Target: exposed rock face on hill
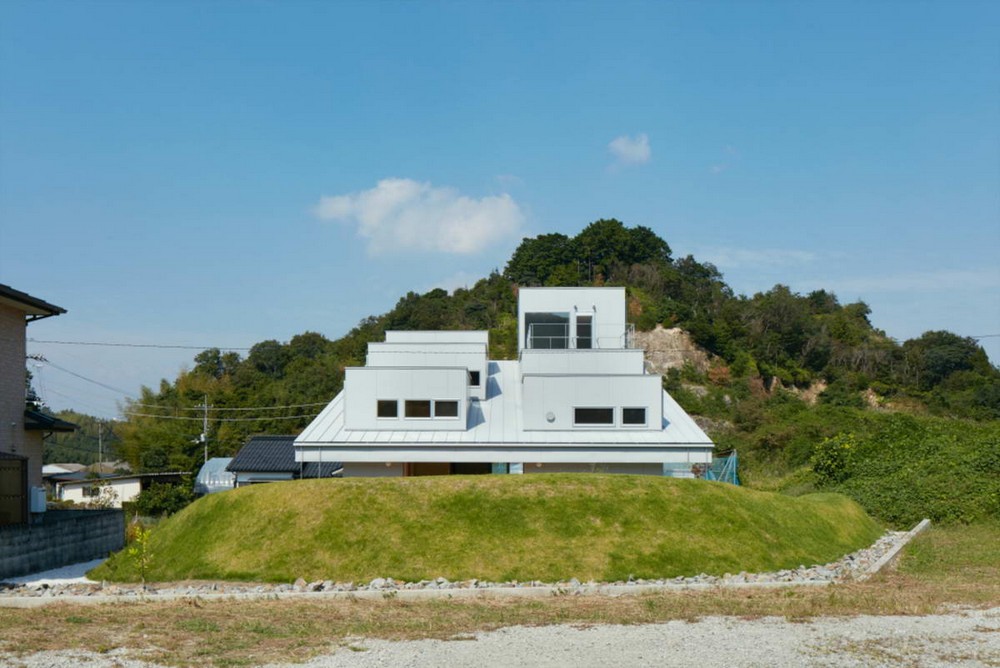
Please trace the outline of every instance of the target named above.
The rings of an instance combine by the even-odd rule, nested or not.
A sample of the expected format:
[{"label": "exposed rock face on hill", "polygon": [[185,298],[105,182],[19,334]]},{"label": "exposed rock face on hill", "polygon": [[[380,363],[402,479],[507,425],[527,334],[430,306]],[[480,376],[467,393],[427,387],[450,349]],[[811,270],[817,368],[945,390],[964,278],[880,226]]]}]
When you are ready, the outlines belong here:
[{"label": "exposed rock face on hill", "polygon": [[636,331],[634,337],[636,346],[645,349],[645,357],[648,370],[654,373],[663,374],[670,368],[682,368],[686,362],[691,363],[699,372],[706,373],[711,365],[712,361],[709,355],[695,344],[688,333],[679,328],[664,329],[660,324],[654,329],[647,332]]}]

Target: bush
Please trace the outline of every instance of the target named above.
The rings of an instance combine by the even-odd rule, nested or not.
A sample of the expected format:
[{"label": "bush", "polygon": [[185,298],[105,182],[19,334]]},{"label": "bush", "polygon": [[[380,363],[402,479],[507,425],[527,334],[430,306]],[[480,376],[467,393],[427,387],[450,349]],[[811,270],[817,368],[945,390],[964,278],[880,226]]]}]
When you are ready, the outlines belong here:
[{"label": "bush", "polygon": [[814,451],[812,465],[822,487],[843,493],[855,499],[871,514],[897,527],[909,527],[926,517],[938,523],[969,523],[1000,515],[1000,424],[916,417],[898,414],[889,416],[867,415],[856,433],[845,433],[824,441]]},{"label": "bush", "polygon": [[135,512],[143,516],[153,517],[172,514],[182,509],[194,500],[194,494],[190,484],[183,484],[172,485],[155,483],[139,494],[132,505]]}]

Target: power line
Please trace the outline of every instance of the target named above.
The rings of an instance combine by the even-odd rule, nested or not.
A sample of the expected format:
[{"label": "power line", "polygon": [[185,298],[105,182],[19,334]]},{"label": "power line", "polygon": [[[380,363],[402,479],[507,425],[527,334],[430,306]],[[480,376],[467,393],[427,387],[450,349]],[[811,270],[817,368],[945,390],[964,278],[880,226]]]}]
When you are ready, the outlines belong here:
[{"label": "power line", "polygon": [[[271,416],[244,418],[215,418],[214,422],[252,422],[268,420],[283,420],[290,419],[313,418],[320,414],[318,412],[313,414],[307,414],[283,416]],[[202,422],[204,417],[174,416],[150,414],[124,411],[124,414],[130,416],[174,420],[197,421]]]},{"label": "power line", "polygon": [[80,379],[85,381],[134,399],[134,395],[124,390],[87,377],[60,366],[52,362],[40,355],[33,355],[28,357],[37,360]]},{"label": "power line", "polygon": [[147,344],[112,342],[80,341],[52,340],[44,340],[29,338],[26,340],[33,343],[65,345],[94,346],[111,347],[136,348],[167,349],[198,350],[207,350],[215,348],[221,351],[248,351],[252,349],[248,347],[195,346],[189,345],[161,344]]},{"label": "power line", "polygon": [[[321,406],[329,405],[329,401],[273,406],[243,407],[217,407],[209,406],[208,411],[252,411],[281,410],[291,408],[299,408]],[[170,410],[203,411],[205,406],[200,405],[191,407],[160,405],[137,403],[133,402],[128,405],[131,407],[138,407]]]}]

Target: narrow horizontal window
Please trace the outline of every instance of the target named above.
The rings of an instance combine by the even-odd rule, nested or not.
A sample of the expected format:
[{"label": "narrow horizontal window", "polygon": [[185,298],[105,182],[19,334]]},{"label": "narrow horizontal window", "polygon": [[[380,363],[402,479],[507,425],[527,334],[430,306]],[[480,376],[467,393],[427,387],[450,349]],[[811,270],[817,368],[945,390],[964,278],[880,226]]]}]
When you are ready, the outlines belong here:
[{"label": "narrow horizontal window", "polygon": [[646,426],[646,408],[622,408],[622,424],[630,426]]},{"label": "narrow horizontal window", "polygon": [[431,418],[431,401],[427,400],[405,400],[405,418]]},{"label": "narrow horizontal window", "polygon": [[451,418],[458,417],[458,401],[435,401],[434,411],[435,417],[447,417]]},{"label": "narrow horizontal window", "polygon": [[480,371],[469,371],[469,385],[473,387],[480,387],[481,380],[480,379]]},{"label": "narrow horizontal window", "polygon": [[614,425],[614,408],[576,408],[574,414],[574,425]]},{"label": "narrow horizontal window", "polygon": [[377,400],[377,417],[382,418],[398,418],[398,400]]}]

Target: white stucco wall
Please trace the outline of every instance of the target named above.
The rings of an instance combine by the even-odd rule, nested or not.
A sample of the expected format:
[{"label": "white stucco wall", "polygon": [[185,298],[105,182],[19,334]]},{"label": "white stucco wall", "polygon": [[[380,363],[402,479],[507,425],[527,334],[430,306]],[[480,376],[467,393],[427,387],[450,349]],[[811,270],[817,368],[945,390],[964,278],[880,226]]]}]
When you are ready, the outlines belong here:
[{"label": "white stucco wall", "polygon": [[[662,426],[662,393],[660,377],[651,375],[617,376],[560,376],[528,375],[523,377],[523,424],[525,430],[569,431],[606,430],[612,429],[624,432],[631,430],[660,430]],[[576,407],[583,408],[611,407],[615,409],[615,426],[574,427],[574,411]],[[621,408],[646,408],[646,426],[622,426],[621,421]],[[547,418],[550,412],[553,418],[550,422]]]},{"label": "white stucco wall", "polygon": [[525,314],[538,312],[551,313],[567,312],[571,314],[571,326],[570,337],[576,338],[575,315],[580,314],[593,315],[593,335],[595,348],[623,348],[625,344],[626,314],[625,288],[521,288],[519,292],[518,311],[518,336],[519,350],[525,347],[526,335]]},{"label": "white stucco wall", "polygon": [[614,350],[610,349],[592,350],[548,349],[532,350],[526,349],[521,351],[520,368],[522,374],[644,374],[644,352],[640,349],[626,349]]},{"label": "white stucco wall", "polygon": [[487,331],[476,330],[472,331],[458,330],[391,330],[385,332],[385,342],[390,343],[464,343],[488,345],[489,335]]},{"label": "white stucco wall", "polygon": [[[111,491],[111,507],[122,508],[122,503],[133,501],[141,491],[141,481],[135,477],[125,479],[101,481],[96,479],[69,483],[61,483],[59,487],[59,499],[80,504],[87,504],[95,502],[98,498],[84,495],[84,489],[97,486],[104,486]],[[101,494],[110,494],[105,491]]]},{"label": "white stucco wall", "polygon": [[[346,369],[344,422],[346,430],[363,430],[466,431],[469,393],[467,369],[463,368],[406,368],[353,367]],[[406,418],[404,401],[409,400],[442,400],[458,402],[458,418]],[[399,417],[386,419],[377,417],[377,402],[381,400],[397,400]]]},{"label": "white stucco wall", "polygon": [[369,343],[366,363],[366,367],[422,367],[426,368],[459,367],[479,372],[480,382],[478,386],[469,386],[469,396],[481,399],[485,399],[487,371],[488,367],[486,344],[478,343]]}]

